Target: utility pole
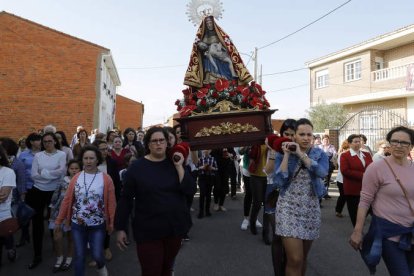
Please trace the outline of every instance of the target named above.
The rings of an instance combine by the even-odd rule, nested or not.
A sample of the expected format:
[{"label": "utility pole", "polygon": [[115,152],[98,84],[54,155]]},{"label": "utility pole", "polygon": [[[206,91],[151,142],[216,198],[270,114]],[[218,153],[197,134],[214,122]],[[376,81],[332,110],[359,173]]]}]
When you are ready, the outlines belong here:
[{"label": "utility pole", "polygon": [[261,86],[262,86],[262,63],[260,66],[260,72],[258,81]]},{"label": "utility pole", "polygon": [[256,46],[254,49],[254,81],[257,81],[257,71],[258,55],[258,49]]}]

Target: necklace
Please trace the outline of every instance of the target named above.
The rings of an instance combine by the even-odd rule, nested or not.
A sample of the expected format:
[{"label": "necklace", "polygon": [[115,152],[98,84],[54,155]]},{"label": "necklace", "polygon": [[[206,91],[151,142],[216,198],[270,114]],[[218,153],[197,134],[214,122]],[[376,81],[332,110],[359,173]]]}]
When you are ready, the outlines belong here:
[{"label": "necklace", "polygon": [[85,196],[83,202],[85,204],[87,204],[88,200],[88,193],[95,179],[98,172],[98,169],[95,173],[93,178],[88,187],[87,188],[86,179],[86,172],[84,172],[84,182]]}]

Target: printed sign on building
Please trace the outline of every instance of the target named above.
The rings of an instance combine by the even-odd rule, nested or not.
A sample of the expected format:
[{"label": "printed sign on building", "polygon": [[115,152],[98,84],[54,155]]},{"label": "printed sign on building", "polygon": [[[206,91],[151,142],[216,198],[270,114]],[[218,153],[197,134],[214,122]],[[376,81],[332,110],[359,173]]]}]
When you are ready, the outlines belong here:
[{"label": "printed sign on building", "polygon": [[410,64],[407,68],[407,81],[406,90],[409,91],[414,91],[414,64]]}]

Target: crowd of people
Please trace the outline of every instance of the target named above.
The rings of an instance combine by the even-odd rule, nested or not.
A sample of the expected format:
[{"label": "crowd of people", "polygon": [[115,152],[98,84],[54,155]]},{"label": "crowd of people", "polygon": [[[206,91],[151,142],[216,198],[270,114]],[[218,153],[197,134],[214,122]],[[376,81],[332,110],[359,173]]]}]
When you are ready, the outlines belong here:
[{"label": "crowd of people", "polygon": [[[33,246],[33,257],[28,269],[34,269],[42,264],[45,220],[52,240],[56,261],[51,269],[53,273],[73,269],[75,275],[85,275],[85,256],[89,250],[92,260],[88,265],[95,266],[99,275],[108,275],[106,264],[113,258],[110,246],[111,233],[116,232],[116,245],[123,251],[134,239],[142,275],[172,275],[176,258],[183,241],[189,241],[189,232],[193,222],[191,216],[193,197],[199,187],[198,219],[209,217],[216,212],[226,212],[225,199],[237,199],[237,191],[244,191],[241,229],[257,236],[260,227],[263,243],[270,246],[275,275],[305,275],[307,260],[313,241],[320,237],[322,201],[332,199],[328,192],[333,172],[337,169],[336,182],[339,192],[334,212],[337,218],[343,218],[345,204],[354,230],[350,238],[351,247],[362,250],[361,255],[372,273],[382,256],[391,275],[412,275],[414,254],[411,243],[414,214],[414,189],[408,184],[414,175],[410,154],[414,140],[414,131],[404,127],[398,127],[390,131],[384,140],[378,142],[378,150],[375,154],[366,144],[366,136],[354,133],[340,144],[338,152],[328,136],[314,136],[312,122],[303,118],[298,120],[286,119],[277,134],[270,135],[259,145],[191,151],[188,144],[182,141],[180,127],[152,127],[146,132],[127,127],[122,133],[115,129],[104,134],[94,130],[89,137],[86,128],[79,126],[69,143],[65,134],[49,124],[40,133],[32,133],[16,141],[6,137],[0,138],[0,222],[17,215],[12,211],[12,206],[23,202],[35,211],[29,223],[21,224],[19,233],[0,237],[0,267],[4,246],[9,262],[15,262],[18,248],[30,242]],[[372,217],[368,234],[363,238],[364,223],[368,214]],[[382,251],[372,244],[382,243]],[[263,206],[263,216],[258,218]]]}]

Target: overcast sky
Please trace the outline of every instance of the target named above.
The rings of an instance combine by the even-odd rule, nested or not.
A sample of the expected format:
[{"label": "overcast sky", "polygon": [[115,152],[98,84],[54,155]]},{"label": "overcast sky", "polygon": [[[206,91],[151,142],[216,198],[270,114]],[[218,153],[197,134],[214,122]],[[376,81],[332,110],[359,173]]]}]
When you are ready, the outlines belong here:
[{"label": "overcast sky", "polygon": [[[111,49],[122,84],[118,89],[118,93],[145,104],[144,126],[163,122],[175,112],[175,100],[182,97],[183,79],[197,28],[190,22],[186,14],[188,0],[35,0],[0,0],[0,9],[28,19],[38,23]],[[354,0],[315,24],[282,41],[258,51],[258,64],[263,66],[263,75],[303,68],[306,62],[364,41],[377,36],[414,23],[414,0]],[[246,63],[254,47],[261,47],[273,42],[297,30],[342,4],[347,0],[296,0],[286,1],[264,0],[249,1],[239,0],[221,0],[224,8],[223,18],[217,22],[233,41]],[[303,117],[309,106],[309,70],[301,70],[291,73],[263,76],[263,85],[272,108],[279,109],[272,118]],[[252,75],[254,62],[250,60],[248,67]]]}]

